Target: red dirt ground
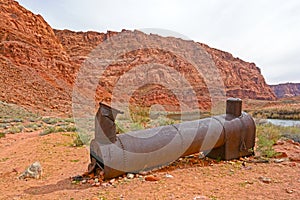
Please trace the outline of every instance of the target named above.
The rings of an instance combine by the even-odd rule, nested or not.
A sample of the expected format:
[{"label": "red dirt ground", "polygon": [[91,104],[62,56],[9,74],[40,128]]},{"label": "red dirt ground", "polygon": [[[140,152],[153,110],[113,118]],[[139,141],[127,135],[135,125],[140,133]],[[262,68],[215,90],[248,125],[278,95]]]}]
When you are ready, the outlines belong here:
[{"label": "red dirt ground", "polygon": [[[10,135],[0,139],[0,199],[52,199],[155,199],[206,199],[241,199],[299,199],[300,195],[300,146],[298,143],[286,142],[282,142],[275,146],[275,149],[280,152],[286,152],[290,159],[279,163],[272,162],[268,163],[264,163],[244,162],[245,167],[240,160],[226,162],[222,161],[218,163],[200,160],[195,164],[181,162],[177,167],[169,167],[162,170],[151,172],[161,179],[154,182],[146,181],[142,178],[126,179],[116,179],[113,184],[106,183],[105,186],[95,187],[88,184],[72,184],[69,177],[81,174],[86,171],[89,161],[88,150],[84,147],[72,147],[73,135],[68,133],[57,133],[44,136],[38,136],[38,132],[29,134],[25,133]],[[24,169],[35,161],[40,161],[43,168],[43,175],[41,179],[35,180],[36,179],[21,180],[17,179]],[[260,180],[260,177],[266,177],[271,179],[271,183],[265,183]],[[167,173],[173,176],[173,178],[166,178]]]}]

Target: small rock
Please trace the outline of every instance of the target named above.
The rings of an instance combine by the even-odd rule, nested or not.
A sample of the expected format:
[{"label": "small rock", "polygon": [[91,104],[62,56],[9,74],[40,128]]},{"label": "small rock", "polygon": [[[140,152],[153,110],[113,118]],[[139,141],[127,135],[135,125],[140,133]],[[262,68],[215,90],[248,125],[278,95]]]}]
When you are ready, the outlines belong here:
[{"label": "small rock", "polygon": [[244,167],[246,167],[246,162],[244,160],[242,163],[243,168]]},{"label": "small rock", "polygon": [[111,184],[113,184],[115,181],[115,179],[112,179],[108,182]]},{"label": "small rock", "polygon": [[70,180],[75,181],[82,181],[83,180],[83,176],[79,175],[75,176],[70,178],[72,179]]},{"label": "small rock", "polygon": [[94,181],[96,182],[94,183],[96,183],[100,182],[99,181],[98,177],[97,179],[96,177]]},{"label": "small rock", "polygon": [[259,180],[263,182],[263,183],[267,183],[267,184],[271,183],[272,180],[269,178],[261,176],[260,178],[259,176]]},{"label": "small rock", "polygon": [[128,173],[127,175],[127,179],[132,179],[136,176],[134,174]]},{"label": "small rock", "polygon": [[108,183],[102,183],[103,188],[104,187],[107,187],[111,185]]},{"label": "small rock", "polygon": [[286,191],[288,194],[292,194],[294,191],[290,189],[286,189]]},{"label": "small rock", "polygon": [[297,144],[297,142],[293,141],[295,140],[290,139],[286,141],[291,144]]},{"label": "small rock", "polygon": [[86,184],[87,183],[87,179],[86,181],[85,179],[81,181],[82,184]]},{"label": "small rock", "polygon": [[139,174],[143,176],[144,176],[148,174],[148,172],[144,171],[139,172]]},{"label": "small rock", "polygon": [[236,163],[232,161],[228,161],[229,164],[233,165],[237,164]]},{"label": "small rock", "polygon": [[281,163],[287,160],[283,158],[280,159],[276,159],[275,158],[274,163]]},{"label": "small rock", "polygon": [[87,181],[89,182],[88,183],[92,185],[96,183],[95,182],[93,179],[91,179]]},{"label": "small rock", "polygon": [[145,177],[145,180],[148,181],[159,181],[160,179],[160,178],[153,175],[149,175]]},{"label": "small rock", "polygon": [[174,178],[172,175],[168,174],[166,174],[165,177],[168,178]]},{"label": "small rock", "polygon": [[33,178],[37,179],[41,178],[42,173],[42,169],[41,165],[38,161],[36,162],[35,162],[28,167],[18,178],[19,179]]},{"label": "small rock", "polygon": [[194,200],[209,200],[211,199],[205,196],[197,196],[192,199]]},{"label": "small rock", "polygon": [[290,156],[289,160],[290,158],[290,161],[299,162],[300,162],[300,158],[299,155],[295,155],[297,156]]},{"label": "small rock", "polygon": [[102,171],[98,174],[101,176],[104,176],[104,171]]},{"label": "small rock", "polygon": [[283,145],[285,143],[281,140],[279,140],[274,144],[277,145]]},{"label": "small rock", "polygon": [[243,169],[248,170],[252,170],[252,167],[250,166],[246,166],[244,167],[243,168]]},{"label": "small rock", "polygon": [[198,156],[199,159],[204,159],[205,157],[205,156],[204,152],[200,152]]},{"label": "small rock", "polygon": [[245,181],[246,184],[251,184],[251,185],[255,182],[251,181]]},{"label": "small rock", "polygon": [[275,157],[279,159],[282,158],[287,158],[288,156],[286,152],[279,152],[277,153],[281,153]]},{"label": "small rock", "polygon": [[92,186],[98,187],[102,184],[99,182],[96,183]]}]

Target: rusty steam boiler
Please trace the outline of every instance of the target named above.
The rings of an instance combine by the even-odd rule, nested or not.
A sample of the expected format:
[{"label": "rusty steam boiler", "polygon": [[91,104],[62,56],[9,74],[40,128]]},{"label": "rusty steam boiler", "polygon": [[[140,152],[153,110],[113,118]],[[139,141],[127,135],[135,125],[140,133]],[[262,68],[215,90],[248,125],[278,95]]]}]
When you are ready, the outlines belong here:
[{"label": "rusty steam boiler", "polygon": [[123,112],[101,103],[95,119],[95,138],[91,141],[90,148],[90,152],[91,162],[89,166],[89,171],[93,170],[97,167],[104,171],[104,175],[105,179],[113,178],[128,172],[135,173],[148,170],[169,164],[177,159],[181,157],[200,152],[204,152],[206,156],[226,160],[235,159],[244,156],[253,155],[252,149],[255,144],[255,137],[256,127],[254,121],[251,116],[242,111],[242,99],[228,98],[226,106],[226,114],[194,121],[185,122],[178,124],[158,127],[150,129],[135,131],[123,134],[116,134],[116,130],[115,119],[116,115]]}]

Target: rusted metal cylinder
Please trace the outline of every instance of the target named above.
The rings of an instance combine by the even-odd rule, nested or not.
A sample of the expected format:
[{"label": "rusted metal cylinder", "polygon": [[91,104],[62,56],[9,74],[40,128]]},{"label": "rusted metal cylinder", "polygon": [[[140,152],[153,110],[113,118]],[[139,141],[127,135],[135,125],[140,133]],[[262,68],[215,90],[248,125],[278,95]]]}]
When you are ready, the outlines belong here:
[{"label": "rusted metal cylinder", "polygon": [[226,114],[204,119],[150,129],[131,132],[124,134],[117,135],[115,140],[100,141],[106,135],[96,131],[96,134],[103,134],[100,137],[96,135],[94,140],[92,140],[90,148],[91,157],[96,159],[98,163],[104,171],[104,175],[106,179],[112,178],[123,174],[127,172],[137,172],[151,169],[169,164],[180,157],[200,152],[206,152],[208,157],[219,158],[227,160],[253,154],[248,150],[254,147],[255,139],[255,124],[251,116],[245,113],[239,114],[235,111]]},{"label": "rusted metal cylinder", "polygon": [[228,98],[226,104],[226,114],[230,114],[236,117],[237,117],[241,116],[242,112],[242,100],[238,98]]},{"label": "rusted metal cylinder", "polygon": [[113,108],[101,102],[99,105],[101,105],[100,106],[96,115],[95,122],[95,140],[99,141],[102,144],[108,144],[116,142],[116,130],[115,119],[117,115],[118,114],[122,114],[123,112]]}]

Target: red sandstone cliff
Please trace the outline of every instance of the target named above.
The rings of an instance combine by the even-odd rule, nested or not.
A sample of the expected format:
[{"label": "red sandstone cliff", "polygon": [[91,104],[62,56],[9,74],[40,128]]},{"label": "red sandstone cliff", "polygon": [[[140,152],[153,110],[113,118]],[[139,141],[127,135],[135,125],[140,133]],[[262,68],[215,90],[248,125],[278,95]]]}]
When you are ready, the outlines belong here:
[{"label": "red sandstone cliff", "polygon": [[[113,32],[104,33],[90,32],[75,32],[67,30],[53,30],[41,16],[33,14],[12,0],[0,0],[0,37],[1,41],[0,48],[0,65],[1,71],[0,82],[0,100],[17,104],[40,111],[59,111],[63,113],[71,113],[72,87],[77,73],[81,65],[93,49],[107,39],[119,33]],[[111,65],[103,81],[98,85],[96,99],[100,100],[111,95],[111,90],[116,82],[118,76],[140,64],[144,64],[150,61],[170,66],[184,75],[194,88],[200,108],[205,110],[211,105],[204,79],[194,73],[191,65],[181,58],[168,52],[148,49],[142,49],[132,52],[127,52],[124,56],[133,62],[117,63]],[[231,54],[211,48],[204,44],[194,43],[208,52],[220,72],[228,96],[256,99],[275,99],[274,93],[266,83],[258,68],[252,63],[248,63],[232,56]],[[151,93],[134,93],[131,100],[136,102],[142,99],[142,103],[150,105],[157,103],[178,107],[178,102],[175,96],[170,93],[167,88],[163,88],[158,85],[150,85],[147,89]],[[157,40],[176,46],[176,38],[165,38],[157,36]],[[169,74],[157,74],[153,78],[158,80],[167,78]],[[141,38],[147,38],[147,34],[139,33]],[[184,94],[187,99],[190,95]],[[145,91],[145,87],[140,90]]]},{"label": "red sandstone cliff", "polygon": [[69,74],[74,73],[69,56],[64,50],[60,42],[56,37],[52,29],[40,15],[35,15],[21,6],[17,2],[10,0],[1,0],[0,5],[0,38],[1,42],[0,47],[0,66],[1,70],[0,83],[0,100],[17,104],[43,111],[54,109],[62,111],[70,110],[70,91],[71,85],[68,81]]},{"label": "red sandstone cliff", "polygon": [[269,100],[273,100],[276,98],[273,92],[270,87],[266,84],[265,80],[261,73],[260,69],[253,63],[246,62],[238,58],[233,57],[230,53],[222,51],[217,49],[211,48],[204,44],[199,44],[205,48],[207,52],[211,54],[213,59],[215,63],[219,69],[221,71],[225,86],[226,86],[227,96],[232,96],[236,97],[254,99]]},{"label": "red sandstone cliff", "polygon": [[286,84],[270,85],[271,88],[274,92],[278,98],[290,97],[299,96],[300,96],[300,83],[284,83]]}]

